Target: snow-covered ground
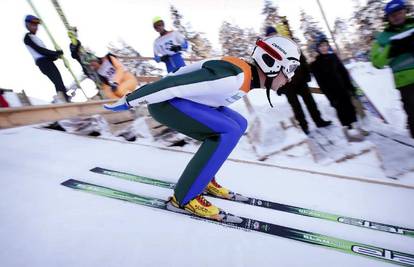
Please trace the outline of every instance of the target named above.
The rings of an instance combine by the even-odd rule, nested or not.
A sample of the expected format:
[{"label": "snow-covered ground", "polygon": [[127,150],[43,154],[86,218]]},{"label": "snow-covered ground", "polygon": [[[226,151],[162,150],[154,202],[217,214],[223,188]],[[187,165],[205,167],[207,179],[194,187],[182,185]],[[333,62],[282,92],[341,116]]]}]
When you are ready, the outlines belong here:
[{"label": "snow-covered ground", "polygon": [[[171,213],[75,191],[59,184],[71,178],[139,194],[163,198],[172,195],[170,190],[135,183],[93,173],[88,170],[96,166],[172,181],[176,181],[197,147],[193,143],[182,148],[169,149],[149,138],[140,138],[131,143],[104,133],[99,139],[33,127],[21,127],[0,131],[0,188],[0,266],[12,267],[29,266],[127,266],[303,266],[357,266],[365,267],[392,266],[391,264],[277,237],[225,228]],[[216,176],[218,181],[236,192],[281,203],[411,228],[414,228],[412,205],[414,201],[414,173],[410,172],[396,180],[387,178],[374,151],[344,162],[324,164],[314,162],[307,147],[302,145],[272,156],[264,162],[258,162],[246,135]],[[231,213],[264,221],[408,253],[414,254],[414,239],[352,226],[214,199],[214,203]],[[250,115],[241,100],[232,107],[248,117],[252,123],[257,116],[266,127],[261,140],[271,146],[294,144],[306,138],[296,127],[283,131],[276,127],[282,121],[288,123],[292,113],[284,97],[271,96],[276,109],[270,110],[263,92],[258,91],[248,95],[256,111]],[[389,74],[371,77],[372,67],[365,63],[357,63],[350,67],[356,81],[362,85],[369,96],[392,123],[392,128],[403,135],[407,135],[404,125],[404,118],[397,92],[393,92],[385,99],[378,97],[387,89],[385,80],[390,78]],[[315,95],[322,115],[338,124],[334,111],[323,96]],[[402,152],[389,149],[389,154]],[[257,148],[264,152],[267,146]],[[353,148],[359,145],[349,144]],[[404,160],[410,162],[412,157]]]},{"label": "snow-covered ground", "polygon": [[[24,127],[0,131],[0,146],[3,152],[0,156],[0,185],[2,189],[0,196],[0,266],[247,266],[388,266],[390,264],[284,239],[232,229],[227,229],[211,224],[195,221],[183,216],[158,211],[148,208],[74,191],[60,185],[64,180],[72,178],[112,187],[126,191],[166,198],[172,193],[168,190],[121,180],[89,172],[90,168],[97,166],[176,181],[192,154],[164,150],[140,145],[96,139],[54,131]],[[307,174],[271,167],[228,161],[219,172],[218,178],[221,183],[241,193],[283,203],[413,228],[412,204],[414,200],[413,190],[381,185],[331,178],[319,175]],[[261,220],[414,254],[414,239],[275,211],[215,200],[217,205],[236,214]]]}]

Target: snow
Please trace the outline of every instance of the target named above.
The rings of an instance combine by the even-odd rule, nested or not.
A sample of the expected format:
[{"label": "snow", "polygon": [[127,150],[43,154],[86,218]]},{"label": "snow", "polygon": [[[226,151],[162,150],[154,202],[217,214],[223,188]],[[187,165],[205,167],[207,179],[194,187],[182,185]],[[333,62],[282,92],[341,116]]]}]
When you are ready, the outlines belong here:
[{"label": "snow", "polygon": [[392,72],[390,68],[380,69],[375,68],[370,62],[353,62],[355,63],[348,64],[347,67],[357,84],[363,88],[364,92],[376,106],[390,124],[400,129],[404,129],[406,124],[406,115],[403,109],[398,89],[391,89],[395,87]]},{"label": "snow", "polygon": [[[357,266],[365,267],[393,266],[388,263],[273,236],[227,228],[159,210],[76,191],[60,185],[66,179],[75,179],[125,191],[165,199],[171,195],[170,190],[123,180],[90,172],[93,167],[101,167],[175,182],[198,146],[192,143],[180,148],[170,148],[152,138],[143,119],[136,120],[131,127],[140,135],[135,142],[127,142],[110,134],[100,116],[89,118],[95,130],[101,128],[101,136],[97,138],[82,136],[76,131],[62,132],[44,129],[39,126],[23,127],[0,130],[0,188],[0,266],[14,267],[27,266],[155,266],[298,266]],[[306,145],[299,145],[271,156],[265,161],[257,161],[258,157],[307,139],[301,131],[293,126],[282,132],[278,126],[282,123],[289,126],[292,112],[284,96],[271,95],[275,109],[270,109],[263,91],[258,90],[249,94],[249,99],[254,105],[254,112],[249,114],[242,100],[231,106],[247,117],[252,126],[255,122],[261,125],[260,131],[256,129],[253,142],[256,149],[252,150],[252,136],[243,136],[239,144],[217,175],[217,180],[224,186],[243,194],[285,204],[410,228],[414,228],[412,205],[414,201],[414,171],[408,172],[396,180],[387,178],[375,150],[341,163],[327,162],[315,163]],[[281,212],[214,199],[213,203],[233,214],[403,252],[414,254],[414,238],[407,237]],[[366,126],[397,133],[398,138],[407,138],[404,115],[397,91],[392,89],[392,77],[388,70],[376,70],[368,63],[354,63],[348,66],[354,77],[374,103],[392,124],[383,128],[375,121],[363,121]],[[382,142],[380,149],[383,155],[388,155],[387,164],[401,170],[412,165],[412,150],[405,153],[392,143]],[[335,112],[323,95],[314,95],[323,117],[339,125]],[[361,144],[349,144],[348,150],[355,151],[374,146],[378,135]],[[66,121],[66,125],[76,129],[76,122]],[[315,128],[313,121],[309,120],[311,130]]]},{"label": "snow", "polygon": [[[280,238],[230,229],[153,209],[71,190],[59,184],[67,179],[72,178],[111,187],[130,192],[165,198],[172,193],[168,190],[121,180],[87,171],[96,166],[176,181],[192,154],[166,150],[137,144],[84,137],[60,132],[28,127],[0,131],[0,146],[4,152],[0,156],[0,185],[3,190],[0,196],[0,266],[217,266],[391,266],[386,263]],[[259,165],[228,161],[219,172],[218,179],[222,184],[238,192],[286,204],[299,206],[413,228],[413,216],[410,211],[414,198],[413,189],[408,189],[353,181]],[[270,222],[414,254],[414,239],[300,216],[217,200],[213,200],[215,204],[235,214]]]}]

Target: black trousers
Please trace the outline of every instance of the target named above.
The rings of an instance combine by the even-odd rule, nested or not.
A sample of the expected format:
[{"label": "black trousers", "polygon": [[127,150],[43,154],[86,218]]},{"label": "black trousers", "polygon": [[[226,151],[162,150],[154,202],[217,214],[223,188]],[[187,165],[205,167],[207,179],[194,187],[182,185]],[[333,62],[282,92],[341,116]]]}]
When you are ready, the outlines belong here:
[{"label": "black trousers", "polygon": [[345,89],[339,90],[341,91],[335,90],[322,90],[330,102],[331,106],[335,108],[337,113],[338,118],[343,126],[349,126],[353,123],[357,121],[356,110],[352,103],[351,96]]},{"label": "black trousers", "polygon": [[291,105],[293,111],[296,119],[302,129],[306,132],[308,129],[308,124],[303,110],[300,102],[297,95],[301,96],[313,120],[317,126],[323,121],[322,119],[316,103],[312,95],[308,86],[303,84],[303,87],[299,89],[293,90],[287,90],[284,92],[290,105]]},{"label": "black trousers", "polygon": [[44,75],[45,75],[51,80],[55,87],[57,93],[58,92],[60,91],[64,93],[66,99],[66,89],[64,84],[60,73],[53,61],[47,58],[41,58],[36,61],[36,64]]},{"label": "black trousers", "polygon": [[403,107],[407,115],[407,123],[412,137],[414,138],[414,84],[413,84],[399,88],[401,95],[401,99],[403,103]]}]

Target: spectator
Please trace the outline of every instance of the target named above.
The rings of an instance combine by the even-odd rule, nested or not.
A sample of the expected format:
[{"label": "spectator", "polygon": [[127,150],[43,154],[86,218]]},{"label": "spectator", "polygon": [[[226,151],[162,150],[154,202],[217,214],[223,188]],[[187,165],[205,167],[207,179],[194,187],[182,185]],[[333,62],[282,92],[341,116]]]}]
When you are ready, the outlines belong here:
[{"label": "spectator", "polygon": [[310,67],[322,92],[326,95],[331,104],[336,110],[338,118],[343,126],[344,133],[349,141],[362,141],[364,137],[360,129],[355,124],[357,120],[355,108],[352,103],[351,96],[355,94],[356,89],[352,84],[350,76],[345,67],[335,53],[333,53],[328,41],[326,38],[322,38],[316,43],[316,47],[318,54],[314,62],[311,63]]},{"label": "spectator", "polygon": [[[301,52],[300,61],[300,66],[296,70],[291,82],[282,87],[277,91],[278,95],[285,94],[289,103],[291,106],[294,113],[295,117],[304,133],[309,135],[309,130],[307,121],[300,102],[298,96],[299,95],[301,96],[311,116],[317,127],[325,127],[330,125],[332,121],[326,121],[322,119],[316,103],[311,93],[307,83],[311,80],[311,77],[308,64],[305,56]],[[275,27],[270,26],[266,28],[266,36],[272,36],[277,34]]]},{"label": "spectator", "polygon": [[32,15],[27,15],[25,18],[25,23],[26,27],[29,32],[24,36],[24,42],[29,51],[33,57],[37,66],[39,67],[40,71],[50,79],[54,85],[57,93],[56,101],[70,102],[70,98],[66,93],[66,89],[59,71],[55,64],[53,62],[63,55],[63,52],[60,50],[56,51],[48,50],[45,46],[41,39],[36,36],[39,24],[41,24],[40,19]]},{"label": "spectator", "polygon": [[166,31],[164,21],[159,17],[155,17],[153,20],[153,27],[160,35],[154,42],[154,58],[156,62],[164,62],[166,65],[168,73],[174,72],[181,67],[186,65],[182,57],[181,51],[185,51],[188,47],[188,43],[183,35],[177,31]]},{"label": "spectator", "polygon": [[394,77],[396,87],[400,92],[404,109],[407,115],[410,134],[414,139],[414,17],[408,17],[405,3],[401,0],[393,0],[385,6],[385,13],[388,24],[383,32],[378,34],[371,50],[371,60],[374,66],[378,68],[384,68],[387,64],[391,67]]},{"label": "spectator", "polygon": [[85,58],[85,60],[88,64],[91,70],[97,73],[102,84],[102,90],[105,96],[108,98],[114,99],[122,97],[128,93],[136,89],[138,82],[136,78],[132,73],[128,72],[117,58],[113,55],[109,53],[103,57],[100,58],[95,56],[94,54],[88,52]]}]

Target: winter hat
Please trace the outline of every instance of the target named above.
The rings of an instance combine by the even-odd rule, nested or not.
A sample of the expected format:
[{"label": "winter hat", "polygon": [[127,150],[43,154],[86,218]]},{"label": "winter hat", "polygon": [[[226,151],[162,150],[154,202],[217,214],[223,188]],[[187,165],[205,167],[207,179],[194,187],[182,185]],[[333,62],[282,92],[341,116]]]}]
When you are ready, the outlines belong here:
[{"label": "winter hat", "polygon": [[164,21],[163,20],[160,16],[157,16],[153,18],[152,23],[154,24],[160,21]]},{"label": "winter hat", "polygon": [[40,24],[41,22],[41,20],[35,16],[33,15],[27,15],[25,18],[25,23],[35,23]]},{"label": "winter hat", "polygon": [[395,12],[406,8],[405,1],[403,0],[393,0],[386,4],[386,5],[384,9],[385,15],[387,16]]},{"label": "winter hat", "polygon": [[265,35],[266,37],[271,35],[272,34],[277,34],[277,31],[275,27],[271,26],[267,26],[265,30]]},{"label": "winter hat", "polygon": [[329,42],[325,35],[322,35],[316,38],[315,47],[314,47],[319,54],[319,46],[323,43],[328,43],[329,45]]}]

